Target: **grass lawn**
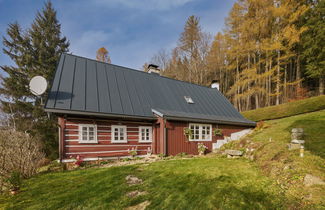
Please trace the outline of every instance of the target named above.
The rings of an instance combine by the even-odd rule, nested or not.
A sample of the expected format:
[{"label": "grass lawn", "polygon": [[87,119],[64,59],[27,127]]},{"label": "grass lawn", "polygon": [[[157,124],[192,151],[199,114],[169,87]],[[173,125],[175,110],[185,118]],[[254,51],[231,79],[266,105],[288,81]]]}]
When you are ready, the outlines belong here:
[{"label": "grass lawn", "polygon": [[[265,128],[255,132],[251,135],[240,141],[232,142],[224,147],[235,149],[240,149],[254,147],[254,153],[255,161],[264,174],[271,178],[281,185],[281,188],[284,189],[286,199],[291,200],[289,206],[294,209],[300,208],[315,209],[325,209],[325,185],[316,185],[311,187],[307,187],[302,183],[307,173],[325,180],[325,110],[321,111],[313,112],[289,117],[275,120],[265,121]],[[291,140],[291,128],[304,128],[305,136],[305,154],[302,159],[299,155],[299,150],[289,151],[287,145]]]},{"label": "grass lawn", "polygon": [[271,138],[277,142],[285,143],[289,143],[291,139],[291,128],[303,128],[305,133],[305,146],[308,151],[325,159],[325,108],[324,110],[305,114],[298,115],[281,119],[268,121],[266,123],[270,127],[257,132],[253,135],[253,139],[257,141],[267,141]]},{"label": "grass lawn", "polygon": [[[211,157],[171,160],[139,165],[108,168],[93,168],[89,169],[45,174],[36,176],[24,182],[22,192],[15,196],[2,198],[2,207],[16,209],[122,209],[148,200],[151,204],[147,209],[264,209],[282,208],[284,201],[281,189],[270,180],[261,174],[254,164],[242,159],[231,159]],[[134,175],[144,180],[143,185],[127,186],[125,179],[126,175]],[[128,198],[125,194],[133,190],[142,190],[149,193],[135,198]]]},{"label": "grass lawn", "polygon": [[325,95],[314,97],[313,97],[302,100],[296,101],[291,102],[275,106],[271,106],[254,110],[242,112],[241,114],[242,114],[248,119],[255,121],[268,120],[275,119],[292,116],[300,114],[312,112],[321,110],[325,109]]}]

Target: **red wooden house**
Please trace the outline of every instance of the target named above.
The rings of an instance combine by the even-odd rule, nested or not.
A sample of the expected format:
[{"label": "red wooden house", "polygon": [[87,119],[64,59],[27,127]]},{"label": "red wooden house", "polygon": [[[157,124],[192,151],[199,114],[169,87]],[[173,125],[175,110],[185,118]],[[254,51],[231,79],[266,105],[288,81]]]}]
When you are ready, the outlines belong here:
[{"label": "red wooden house", "polygon": [[[60,59],[48,98],[45,105],[45,110],[58,115],[59,130],[60,160],[69,161],[70,157],[80,156],[86,160],[105,159],[130,156],[129,151],[135,149],[140,157],[151,153],[156,154],[175,155],[179,153],[197,154],[197,142],[203,142],[208,148],[208,152],[212,151],[215,146],[227,136],[255,126],[255,123],[245,119],[217,89],[197,85],[160,76],[157,70],[152,70],[148,73],[119,66],[105,63],[64,53]],[[191,131],[192,135],[185,136],[184,127]],[[222,135],[214,135],[216,129],[222,129]]]}]

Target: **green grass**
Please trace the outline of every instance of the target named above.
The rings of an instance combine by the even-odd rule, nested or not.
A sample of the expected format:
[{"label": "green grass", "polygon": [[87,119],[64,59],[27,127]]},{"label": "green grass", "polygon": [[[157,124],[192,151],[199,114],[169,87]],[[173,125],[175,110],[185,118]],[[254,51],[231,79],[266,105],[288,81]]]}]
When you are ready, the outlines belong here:
[{"label": "green grass", "polygon": [[[261,175],[256,166],[245,160],[233,160],[222,158],[209,157],[204,158],[181,160],[173,160],[158,162],[147,165],[126,166],[102,169],[90,169],[65,172],[61,172],[39,175],[25,181],[21,193],[10,198],[3,198],[3,208],[18,209],[120,209],[140,203],[147,200],[151,202],[149,209],[265,209],[282,208],[284,201],[280,188],[269,179]],[[129,186],[125,183],[125,177],[130,174],[135,175],[144,180],[143,185]],[[135,189],[147,191],[149,193],[136,198],[129,198],[125,196],[126,193]]]},{"label": "green grass", "polygon": [[[249,147],[255,148],[254,155],[256,163],[265,174],[277,182],[285,192],[285,197],[293,202],[288,206],[294,209],[298,208],[317,209],[325,209],[325,186],[317,185],[310,187],[303,186],[303,180],[306,174],[311,174],[325,180],[325,110],[320,111],[313,112],[294,116],[275,120],[265,121],[265,128],[256,131],[248,137],[236,142],[232,142],[228,147],[235,149],[241,149]],[[291,140],[290,134],[292,128],[304,128],[305,134],[305,155],[302,159],[299,155],[299,150],[289,151],[287,145]]]},{"label": "green grass", "polygon": [[290,142],[291,138],[291,128],[303,128],[305,133],[305,144],[306,150],[310,151],[313,154],[325,158],[325,110],[304,114],[294,116],[276,120],[266,121],[266,124],[271,127],[265,129],[261,131],[256,132],[252,139],[259,141],[267,141],[271,138],[277,142],[286,144]]},{"label": "green grass", "polygon": [[313,97],[306,99],[287,103],[276,106],[271,106],[254,110],[243,112],[241,114],[248,119],[254,121],[258,121],[276,119],[292,116],[305,113],[312,112],[325,109],[325,95],[314,97]]}]

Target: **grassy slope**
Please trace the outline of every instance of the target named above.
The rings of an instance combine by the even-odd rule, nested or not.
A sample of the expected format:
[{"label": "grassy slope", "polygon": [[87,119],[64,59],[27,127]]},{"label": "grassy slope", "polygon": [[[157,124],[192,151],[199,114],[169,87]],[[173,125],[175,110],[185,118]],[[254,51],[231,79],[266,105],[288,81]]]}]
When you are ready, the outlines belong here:
[{"label": "grassy slope", "polygon": [[313,97],[306,99],[283,104],[276,106],[272,106],[258,109],[249,111],[243,112],[242,113],[246,118],[255,121],[257,121],[275,119],[292,116],[299,114],[307,113],[320,110],[325,109],[325,95],[321,96]]},{"label": "grassy slope", "polygon": [[[69,209],[73,208],[84,209],[120,209],[140,203],[146,200],[151,201],[150,209],[260,209],[281,208],[284,201],[280,188],[267,178],[261,175],[254,165],[245,160],[232,160],[221,158],[208,157],[196,159],[163,161],[150,164],[99,169],[90,169],[46,174],[34,177],[24,182],[22,192],[14,197],[4,199],[3,207],[17,209]],[[128,186],[125,182],[125,177],[132,173],[145,181],[142,185],[134,186]],[[125,196],[126,193],[137,189],[149,192],[137,198],[129,198]]]},{"label": "grassy slope", "polygon": [[[228,147],[239,149],[255,147],[254,155],[257,163],[265,174],[277,181],[285,192],[286,198],[292,201],[294,207],[308,207],[313,209],[320,208],[325,208],[325,186],[304,187],[303,183],[303,179],[306,174],[311,174],[319,177],[325,180],[325,110],[309,113],[280,119],[267,121],[265,122],[266,128],[256,131],[250,136],[237,142],[231,143]],[[289,151],[286,146],[290,141],[290,130],[295,127],[299,127],[304,128],[306,135],[305,154],[304,158],[299,157],[299,151]]]}]

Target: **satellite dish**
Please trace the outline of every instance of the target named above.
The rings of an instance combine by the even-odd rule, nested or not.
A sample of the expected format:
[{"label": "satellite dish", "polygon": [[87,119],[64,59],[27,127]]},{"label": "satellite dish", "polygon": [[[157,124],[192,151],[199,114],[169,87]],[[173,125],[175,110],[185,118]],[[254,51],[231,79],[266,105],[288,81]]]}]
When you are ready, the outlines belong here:
[{"label": "satellite dish", "polygon": [[47,88],[47,82],[45,78],[41,76],[36,76],[31,79],[29,84],[29,88],[32,94],[38,96],[42,95],[46,90]]}]

